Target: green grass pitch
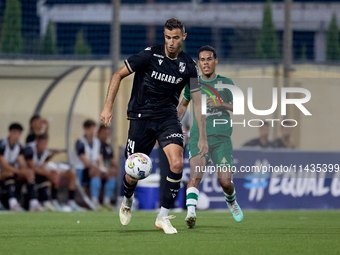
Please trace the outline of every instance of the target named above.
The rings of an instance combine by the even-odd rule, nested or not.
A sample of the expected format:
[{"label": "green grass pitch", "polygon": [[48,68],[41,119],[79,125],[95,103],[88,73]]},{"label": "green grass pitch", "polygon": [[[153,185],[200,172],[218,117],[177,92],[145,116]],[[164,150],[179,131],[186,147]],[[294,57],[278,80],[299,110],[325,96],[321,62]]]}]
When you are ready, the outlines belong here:
[{"label": "green grass pitch", "polygon": [[154,226],[156,212],[137,211],[132,213],[132,220],[128,226],[121,226],[118,216],[118,212],[41,213],[16,213],[0,214],[0,254],[30,254],[34,255],[43,254],[59,254],[63,255],[72,254],[129,254],[133,255],[152,254],[167,254],[171,255],[184,254],[231,254],[235,255],[248,254],[340,254],[340,211],[333,210],[329,211],[244,211],[244,222],[236,223],[229,212],[199,211],[195,229],[186,229],[184,220],[185,212],[173,214],[177,217],[171,221],[179,233],[175,235],[166,235]]}]

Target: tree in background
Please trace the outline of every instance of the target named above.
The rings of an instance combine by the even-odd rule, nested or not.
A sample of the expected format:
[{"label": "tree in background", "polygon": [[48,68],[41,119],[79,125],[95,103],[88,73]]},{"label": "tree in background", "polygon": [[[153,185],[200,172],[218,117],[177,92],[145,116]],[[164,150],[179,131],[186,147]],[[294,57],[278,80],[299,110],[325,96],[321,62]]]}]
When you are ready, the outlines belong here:
[{"label": "tree in background", "polygon": [[272,17],[272,1],[268,0],[264,8],[262,28],[260,32],[260,37],[257,43],[256,50],[256,52],[257,58],[262,59],[278,59],[279,57],[279,51],[278,40],[275,29]]},{"label": "tree in background", "polygon": [[91,55],[91,47],[88,45],[86,43],[84,39],[84,34],[83,30],[80,30],[77,34],[76,38],[76,42],[74,48],[74,54],[79,55]]},{"label": "tree in background", "polygon": [[335,13],[334,13],[332,17],[331,22],[328,28],[327,33],[327,51],[326,49],[327,60],[340,60],[340,54],[339,35],[339,28],[337,22],[337,17]]},{"label": "tree in background", "polygon": [[2,31],[1,40],[1,53],[23,53],[23,43],[21,31],[21,4],[19,0],[7,0],[5,9],[4,14]]},{"label": "tree in background", "polygon": [[46,32],[44,39],[43,37],[42,45],[41,54],[48,55],[53,55],[57,54],[57,48],[56,43],[54,38],[53,29],[53,23],[51,22],[49,22]]}]

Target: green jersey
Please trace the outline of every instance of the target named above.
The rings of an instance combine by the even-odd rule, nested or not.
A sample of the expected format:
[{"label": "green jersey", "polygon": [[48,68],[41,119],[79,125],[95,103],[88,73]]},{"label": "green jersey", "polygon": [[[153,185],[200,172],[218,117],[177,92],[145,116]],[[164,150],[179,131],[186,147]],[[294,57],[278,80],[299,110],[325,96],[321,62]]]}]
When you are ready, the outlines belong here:
[{"label": "green jersey", "polygon": [[[233,102],[233,97],[231,91],[227,89],[223,89],[215,88],[215,84],[229,84],[234,85],[232,79],[216,74],[215,78],[208,80],[204,80],[200,75],[201,89],[201,93],[207,95],[207,97],[213,97],[217,103],[216,107],[210,107],[207,103],[206,126],[207,136],[231,136],[232,132],[232,128],[230,124],[230,115],[226,107],[222,107],[218,97],[219,96],[222,102],[231,103]],[[188,85],[186,85],[184,95],[184,100],[190,101],[191,96],[190,89]],[[193,125],[191,131],[193,135],[193,131],[198,133],[198,129],[197,124],[195,118],[193,118]],[[226,124],[215,124],[214,128],[214,119],[224,120],[218,123],[224,123],[228,121]],[[211,88],[212,88],[217,92],[218,96],[216,94]]]}]

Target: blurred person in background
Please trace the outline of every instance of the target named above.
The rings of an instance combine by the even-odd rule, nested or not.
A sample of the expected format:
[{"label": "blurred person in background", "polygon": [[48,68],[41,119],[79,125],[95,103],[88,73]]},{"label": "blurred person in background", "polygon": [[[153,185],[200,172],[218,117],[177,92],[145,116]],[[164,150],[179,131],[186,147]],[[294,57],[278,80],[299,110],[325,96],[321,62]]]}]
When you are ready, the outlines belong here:
[{"label": "blurred person in background", "polygon": [[28,169],[24,157],[24,149],[19,140],[23,130],[22,125],[18,123],[14,123],[9,126],[9,132],[8,137],[4,138],[0,141],[0,160],[1,180],[4,184],[4,188],[7,192],[8,204],[10,210],[15,211],[23,211],[15,195],[15,183],[22,181],[26,182],[27,189],[29,200],[29,211],[40,211],[41,209],[39,202],[36,198],[35,189],[35,179],[34,172]]},{"label": "blurred person in background", "polygon": [[271,143],[271,147],[276,148],[292,148],[290,149],[296,148],[291,140],[291,137],[293,129],[292,124],[293,126],[293,122],[289,121],[285,121],[285,125],[287,126],[281,126],[281,137],[275,140]]},{"label": "blurred person in background", "polygon": [[30,130],[28,135],[26,139],[26,144],[35,141],[37,136],[43,134],[48,134],[49,127],[49,123],[46,119],[42,119],[40,115],[34,115],[30,120]]},{"label": "blurred person in background", "polygon": [[259,128],[259,132],[260,136],[247,142],[242,146],[246,147],[257,147],[266,148],[270,147],[270,143],[268,139],[269,133],[269,124],[267,121],[263,121],[263,125],[260,127]]},{"label": "blurred person in background", "polygon": [[101,152],[101,143],[99,139],[95,137],[96,129],[96,124],[93,120],[89,119],[83,123],[84,135],[77,140],[75,147],[77,157],[76,158],[75,166],[80,183],[84,186],[90,186],[91,199],[97,211],[101,211],[105,209],[100,205],[99,198],[100,193],[102,185],[102,181],[101,177],[102,173],[107,174],[107,169],[104,164],[103,159]]},{"label": "blurred person in background", "polygon": [[[33,170],[35,174],[39,200],[42,204],[45,210],[50,211],[63,211],[58,201],[58,192],[61,177],[68,179],[68,205],[71,207],[72,211],[84,211],[81,207],[77,205],[75,201],[76,183],[76,173],[71,170],[69,166],[65,164],[49,162],[55,153],[51,153],[48,149],[48,134],[41,134],[36,137],[36,141],[29,143],[25,149],[24,154],[28,167]],[[52,203],[49,201],[48,190],[51,182],[51,193]]]},{"label": "blurred person in background", "polygon": [[110,128],[105,126],[106,125],[100,125],[99,129],[98,130],[97,136],[101,143],[101,155],[102,153],[104,163],[108,170],[107,173],[101,174],[104,176],[102,176],[105,180],[105,185],[104,194],[103,205],[106,209],[111,210],[113,209],[111,203],[116,185],[117,170],[118,168],[117,164],[114,158],[114,152],[112,147],[107,141],[110,136]]}]

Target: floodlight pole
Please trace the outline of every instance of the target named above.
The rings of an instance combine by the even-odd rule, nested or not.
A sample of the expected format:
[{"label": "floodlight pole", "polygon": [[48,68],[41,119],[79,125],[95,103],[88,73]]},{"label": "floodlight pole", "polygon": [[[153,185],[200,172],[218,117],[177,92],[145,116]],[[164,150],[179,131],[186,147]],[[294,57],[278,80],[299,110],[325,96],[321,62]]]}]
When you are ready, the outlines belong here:
[{"label": "floodlight pole", "polygon": [[[112,12],[111,30],[110,43],[111,67],[111,74],[113,75],[118,69],[120,58],[121,49],[120,44],[121,46],[120,12],[121,0],[111,0]],[[119,147],[117,144],[117,136],[118,138],[117,129],[117,123],[118,123],[117,119],[118,115],[117,106],[117,97],[116,101],[113,106],[112,113],[113,118],[111,124],[111,144],[115,152],[115,158],[116,162],[120,165],[119,158],[120,158],[119,151]],[[121,174],[118,170],[117,176],[117,180],[121,179]],[[119,191],[121,182],[117,181],[117,187]]]},{"label": "floodlight pole", "polygon": [[284,31],[283,52],[283,67],[285,82],[284,80],[284,85],[285,87],[289,87],[289,81],[292,62],[292,19],[291,15],[292,9],[292,0],[285,0],[285,24]]},{"label": "floodlight pole", "polygon": [[[121,0],[111,0],[112,6],[112,11],[111,34],[110,46],[111,64],[111,74],[113,75],[118,69],[118,67],[120,59],[120,33],[120,10]],[[117,130],[116,126],[117,122],[117,114],[116,107],[114,106],[118,105],[115,102],[113,109],[113,113],[112,111],[113,116],[111,124],[111,143],[113,147],[115,147],[117,143],[117,136],[116,132]]]}]

